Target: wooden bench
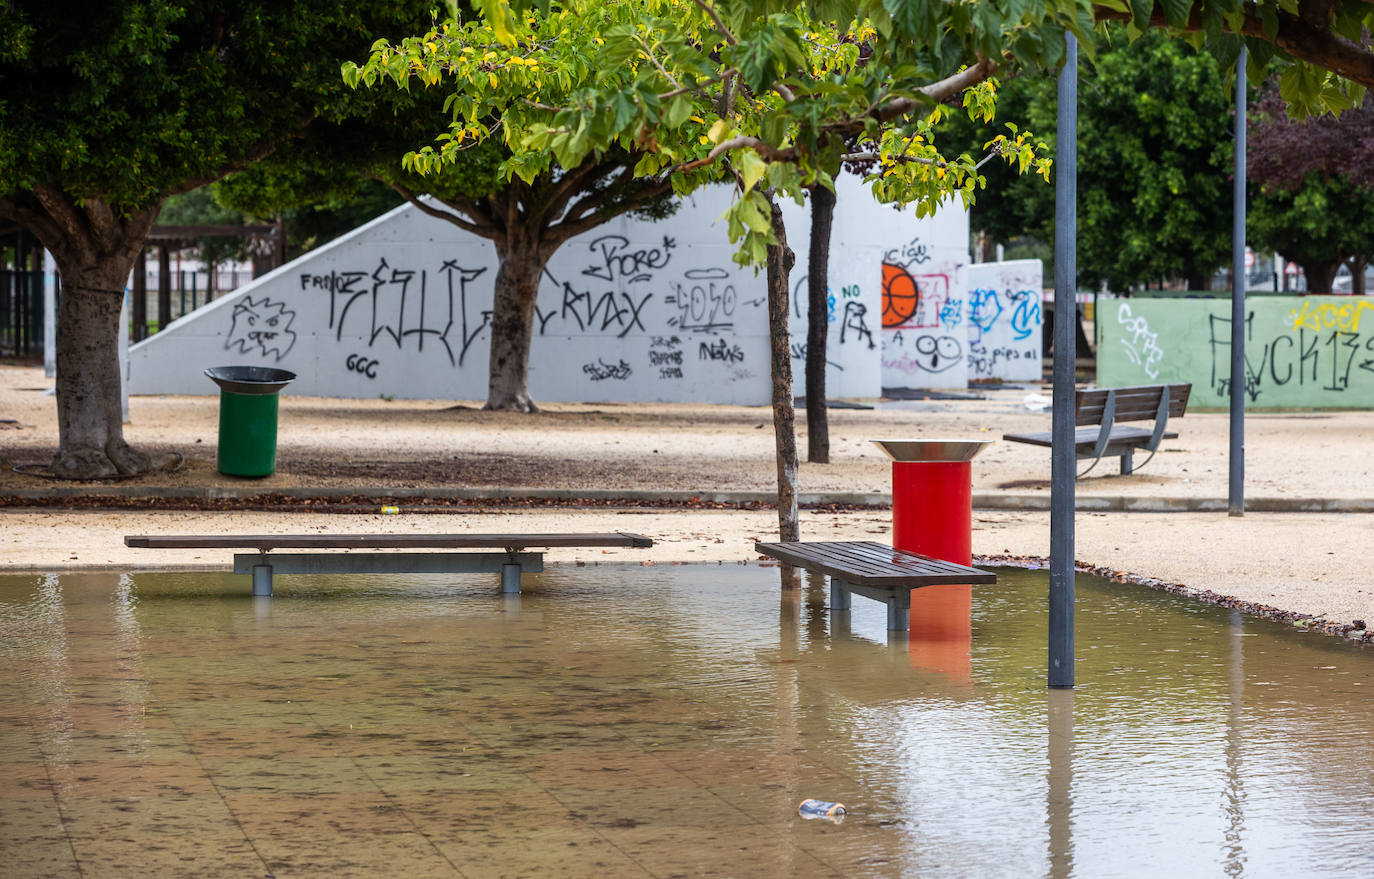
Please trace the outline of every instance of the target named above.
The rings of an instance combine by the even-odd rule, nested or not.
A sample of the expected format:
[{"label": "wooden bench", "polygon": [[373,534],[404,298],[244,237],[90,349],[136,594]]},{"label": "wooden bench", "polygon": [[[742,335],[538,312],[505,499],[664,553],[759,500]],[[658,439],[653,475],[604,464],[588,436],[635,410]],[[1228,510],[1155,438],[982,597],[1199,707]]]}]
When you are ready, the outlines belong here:
[{"label": "wooden bench", "polygon": [[756,543],[754,548],[761,554],[830,578],[830,607],[832,611],[848,611],[851,605],[851,594],[858,594],[884,603],[887,607],[887,629],[894,631],[909,631],[910,594],[912,589],[934,585],[987,584],[996,582],[996,575],[974,568],[892,548],[872,541],[853,542],[802,542]]},{"label": "wooden bench", "polygon": [[[543,553],[522,551],[528,548],[598,547],[651,548],[652,539],[632,533],[475,534],[330,534],[241,536],[201,535],[126,536],[124,542],[128,547],[174,549],[253,549],[257,553],[234,555],[234,574],[252,574],[252,595],[272,596],[272,573],[295,574],[427,573],[500,572],[502,593],[520,593],[522,573],[543,571]],[[469,550],[499,548],[500,553],[448,552],[317,552],[267,555],[271,550],[286,549],[339,550],[416,549]]]},{"label": "wooden bench", "polygon": [[[1184,416],[1191,388],[1189,383],[1180,384],[1088,389],[1077,390],[1075,398],[1075,451],[1077,459],[1093,458],[1093,464],[1077,475],[1083,477],[1105,456],[1120,456],[1120,474],[1128,475],[1134,471],[1132,453],[1138,448],[1148,450],[1152,457],[1162,439],[1176,438],[1179,434],[1165,430],[1170,419]],[[1048,447],[1052,446],[1052,431],[1026,434],[1003,434],[1004,440]],[[1143,421],[1154,419],[1153,429],[1123,425],[1124,421]]]}]

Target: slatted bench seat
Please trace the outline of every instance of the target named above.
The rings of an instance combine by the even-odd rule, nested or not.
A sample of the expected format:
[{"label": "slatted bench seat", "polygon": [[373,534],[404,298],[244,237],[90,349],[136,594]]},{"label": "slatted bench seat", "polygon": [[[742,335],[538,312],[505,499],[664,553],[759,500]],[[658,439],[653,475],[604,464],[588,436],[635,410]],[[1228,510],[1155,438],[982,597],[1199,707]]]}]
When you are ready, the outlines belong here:
[{"label": "slatted bench seat", "polygon": [[[251,574],[253,596],[271,596],[273,571],[285,574],[440,573],[500,572],[502,593],[520,593],[522,573],[543,571],[543,553],[522,551],[528,548],[602,547],[651,548],[653,540],[638,534],[615,532],[607,533],[477,534],[319,534],[297,535],[185,535],[125,536],[124,542],[128,547],[172,549],[252,549],[256,554],[234,554],[235,574]],[[499,549],[503,552],[489,553],[461,552],[356,552],[382,549],[468,550]],[[350,552],[268,553],[277,549],[354,550]]]},{"label": "slatted bench seat", "polygon": [[830,610],[849,610],[852,592],[887,604],[888,630],[909,631],[910,590],[931,585],[986,584],[997,582],[995,574],[966,566],[900,550],[872,541],[843,542],[801,542],[755,543],[755,549],[761,554],[830,578]]},{"label": "slatted bench seat", "polygon": [[[1075,450],[1077,459],[1093,458],[1093,464],[1077,475],[1082,477],[1092,470],[1102,457],[1120,456],[1120,474],[1127,475],[1133,472],[1133,451],[1139,448],[1149,451],[1152,457],[1162,439],[1176,438],[1179,434],[1166,430],[1169,420],[1184,416],[1191,388],[1191,383],[1113,388],[1078,389],[1075,396]],[[1052,447],[1052,431],[1025,434],[1003,434],[1004,440],[1048,447]],[[1153,429],[1122,425],[1123,421],[1141,421],[1154,419]]]}]

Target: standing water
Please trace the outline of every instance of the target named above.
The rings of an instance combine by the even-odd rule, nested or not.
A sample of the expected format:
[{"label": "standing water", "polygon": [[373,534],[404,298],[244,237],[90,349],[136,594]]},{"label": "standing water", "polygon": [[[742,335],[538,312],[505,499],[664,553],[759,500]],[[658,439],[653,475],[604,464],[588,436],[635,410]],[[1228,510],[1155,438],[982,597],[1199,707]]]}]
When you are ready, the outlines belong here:
[{"label": "standing water", "polygon": [[[211,574],[0,576],[0,852],[6,876],[743,876],[1219,876],[1351,875],[1373,869],[1374,656],[1358,648],[1177,597],[1079,577],[1077,691],[1045,690],[1046,575],[1003,570],[999,585],[974,588],[967,636],[939,643],[888,641],[883,606],[857,598],[848,619],[827,614],[822,583],[780,594],[776,570],[751,566],[557,566],[527,579],[525,595],[502,600],[490,577],[279,577],[276,599],[250,599],[245,579]],[[846,805],[844,822],[803,820],[797,805],[808,798]]]}]

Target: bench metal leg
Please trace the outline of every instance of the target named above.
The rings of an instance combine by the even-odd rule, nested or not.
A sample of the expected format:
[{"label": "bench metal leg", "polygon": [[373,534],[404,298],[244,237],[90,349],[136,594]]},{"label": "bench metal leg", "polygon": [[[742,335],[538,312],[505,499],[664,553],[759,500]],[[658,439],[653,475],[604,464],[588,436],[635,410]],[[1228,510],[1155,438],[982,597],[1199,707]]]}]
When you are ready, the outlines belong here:
[{"label": "bench metal leg", "polygon": [[889,631],[909,631],[910,622],[909,618],[910,612],[910,592],[899,588],[887,601],[888,620],[887,627]]},{"label": "bench metal leg", "polygon": [[830,611],[846,611],[851,609],[852,595],[843,580],[832,576],[830,580]]},{"label": "bench metal leg", "polygon": [[1120,475],[1131,475],[1133,468],[1133,448],[1127,448],[1120,457]]},{"label": "bench metal leg", "polygon": [[273,567],[267,563],[252,566],[252,594],[257,597],[271,597],[273,593]]},{"label": "bench metal leg", "polygon": [[501,574],[501,590],[503,594],[519,594],[521,590],[521,580],[522,568],[519,563],[507,563],[502,565]]}]

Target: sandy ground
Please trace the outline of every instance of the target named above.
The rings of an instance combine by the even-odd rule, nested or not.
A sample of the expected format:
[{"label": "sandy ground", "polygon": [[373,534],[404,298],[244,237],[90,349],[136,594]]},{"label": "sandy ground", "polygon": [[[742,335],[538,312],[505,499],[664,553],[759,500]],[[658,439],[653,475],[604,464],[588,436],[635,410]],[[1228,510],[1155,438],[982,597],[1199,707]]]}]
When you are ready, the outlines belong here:
[{"label": "sandy ground", "polygon": [[[770,491],[775,483],[771,418],[767,408],[648,404],[551,404],[534,416],[481,412],[477,402],[319,399],[283,395],[277,475],[252,482],[221,476],[214,464],[218,409],[214,396],[133,398],[126,436],[137,445],[185,453],[187,465],[178,473],[149,475],[132,484],[152,488],[221,486],[270,492],[287,488],[346,487],[374,495],[400,486],[526,488],[724,491]],[[360,515],[251,512],[57,511],[13,506],[0,512],[0,569],[59,570],[83,567],[225,567],[232,552],[127,550],[122,536],[140,533],[563,531],[634,531],[656,538],[655,548],[637,551],[551,551],[549,561],[739,561],[755,558],[751,540],[771,535],[777,520],[771,511],[466,508],[449,514]],[[1077,557],[1082,563],[1157,579],[1343,625],[1374,618],[1374,583],[1367,560],[1374,514],[1250,513],[1238,519],[1222,513],[1080,513],[1076,519]],[[982,399],[892,402],[866,410],[831,410],[831,464],[801,466],[803,492],[887,492],[890,465],[871,439],[952,436],[997,440],[1003,432],[1049,430],[1050,413],[1031,409],[1049,390],[1039,385],[976,392]],[[1246,421],[1246,498],[1374,499],[1374,412],[1255,412]],[[1179,433],[1139,474],[1122,478],[1110,460],[1077,484],[1080,497],[1227,498],[1229,423],[1225,413],[1191,412],[1173,425]],[[0,493],[70,485],[13,473],[8,465],[47,462],[57,442],[55,406],[40,368],[0,365]],[[973,462],[975,493],[1048,494],[1049,450],[998,441]],[[974,553],[983,556],[1046,556],[1049,544],[1049,513],[975,510]],[[803,513],[804,539],[887,539],[891,515],[885,511]]]}]

